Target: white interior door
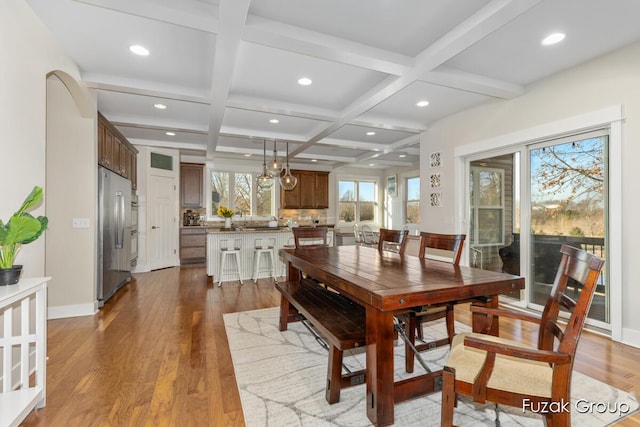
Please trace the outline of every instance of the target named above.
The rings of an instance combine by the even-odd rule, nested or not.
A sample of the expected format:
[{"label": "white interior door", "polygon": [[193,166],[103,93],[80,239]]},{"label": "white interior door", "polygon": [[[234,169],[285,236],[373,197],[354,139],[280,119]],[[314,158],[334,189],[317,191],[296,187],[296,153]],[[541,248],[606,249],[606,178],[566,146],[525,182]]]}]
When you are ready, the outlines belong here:
[{"label": "white interior door", "polygon": [[149,244],[147,250],[148,262],[151,270],[179,265],[179,260],[177,247],[178,237],[177,208],[177,187],[173,177],[150,175],[147,198],[148,204],[147,219],[148,217],[147,230]]}]

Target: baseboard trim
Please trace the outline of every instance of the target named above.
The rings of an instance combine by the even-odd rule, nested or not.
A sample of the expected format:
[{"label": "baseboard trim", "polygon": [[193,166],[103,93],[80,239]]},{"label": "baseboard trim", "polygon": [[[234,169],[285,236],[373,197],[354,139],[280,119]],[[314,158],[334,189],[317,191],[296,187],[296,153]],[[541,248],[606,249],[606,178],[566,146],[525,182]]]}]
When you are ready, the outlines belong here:
[{"label": "baseboard trim", "polygon": [[92,316],[98,311],[97,302],[92,304],[82,304],[62,306],[48,307],[48,311],[47,315],[49,320],[54,319],[68,318],[75,317],[88,316]]},{"label": "baseboard trim", "polygon": [[640,331],[635,329],[627,328],[622,328],[622,338],[621,343],[632,346],[640,349]]}]

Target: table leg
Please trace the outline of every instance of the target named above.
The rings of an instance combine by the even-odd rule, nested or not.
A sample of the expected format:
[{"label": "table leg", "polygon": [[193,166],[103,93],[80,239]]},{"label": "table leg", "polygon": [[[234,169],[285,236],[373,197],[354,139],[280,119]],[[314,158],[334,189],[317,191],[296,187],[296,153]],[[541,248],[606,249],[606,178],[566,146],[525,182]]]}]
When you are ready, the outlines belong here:
[{"label": "table leg", "polygon": [[394,363],[393,343],[394,339],[393,312],[382,312],[367,305],[366,310],[366,339],[367,343],[366,352],[366,379],[367,415],[373,424],[379,426],[386,426],[394,423]]}]

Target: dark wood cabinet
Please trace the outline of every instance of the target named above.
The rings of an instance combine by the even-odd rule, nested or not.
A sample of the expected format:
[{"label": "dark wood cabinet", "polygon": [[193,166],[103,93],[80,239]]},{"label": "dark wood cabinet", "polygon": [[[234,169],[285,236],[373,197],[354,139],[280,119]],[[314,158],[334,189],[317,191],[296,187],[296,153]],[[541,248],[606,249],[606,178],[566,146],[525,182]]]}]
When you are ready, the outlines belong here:
[{"label": "dark wood cabinet", "polygon": [[181,203],[181,207],[186,208],[204,208],[204,201],[203,178],[204,165],[200,164],[181,163],[180,170],[181,190],[180,195]]},{"label": "dark wood cabinet", "polygon": [[193,228],[182,228],[180,231],[180,264],[201,264],[206,262],[206,228],[195,227]]},{"label": "dark wood cabinet", "polygon": [[102,114],[98,112],[98,164],[132,181],[132,190],[137,189],[137,150]]},{"label": "dark wood cabinet", "polygon": [[329,172],[323,172],[313,171],[291,170],[292,174],[298,178],[298,183],[293,190],[287,190],[281,189],[281,207],[285,209],[326,209],[329,205],[328,201],[329,185]]}]

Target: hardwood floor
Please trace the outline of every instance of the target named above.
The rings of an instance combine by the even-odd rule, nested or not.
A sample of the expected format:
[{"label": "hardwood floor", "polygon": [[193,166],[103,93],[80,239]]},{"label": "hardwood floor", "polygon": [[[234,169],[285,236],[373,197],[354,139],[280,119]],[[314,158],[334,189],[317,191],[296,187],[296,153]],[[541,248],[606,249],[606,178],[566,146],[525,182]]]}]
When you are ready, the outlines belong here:
[{"label": "hardwood floor", "polygon": [[[30,414],[22,425],[27,426],[124,426],[135,425],[176,426],[243,426],[244,421],[222,317],[224,313],[278,306],[280,296],[269,279],[259,280],[257,286],[247,280],[242,287],[236,282],[224,283],[220,288],[212,284],[202,266],[165,269],[138,275],[94,316],[48,321],[47,406]],[[591,333],[584,333],[579,348],[575,369],[626,391],[640,392],[640,350],[613,343],[607,339]],[[501,334],[533,339],[534,329],[508,321],[501,324]],[[465,306],[456,308],[456,320],[470,323]],[[619,424],[623,426],[640,426],[640,414]]]}]

